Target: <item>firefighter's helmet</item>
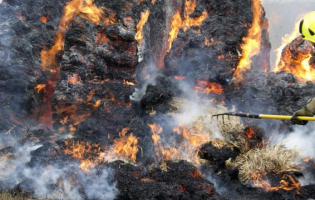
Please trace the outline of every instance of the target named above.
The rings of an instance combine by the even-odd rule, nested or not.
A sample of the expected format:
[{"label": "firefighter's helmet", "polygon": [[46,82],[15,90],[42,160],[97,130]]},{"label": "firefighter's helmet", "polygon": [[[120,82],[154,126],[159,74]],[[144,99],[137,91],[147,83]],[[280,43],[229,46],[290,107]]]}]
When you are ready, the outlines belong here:
[{"label": "firefighter's helmet", "polygon": [[304,40],[308,40],[314,43],[315,43],[315,12],[311,12],[300,22],[300,26],[299,30],[302,35]]}]

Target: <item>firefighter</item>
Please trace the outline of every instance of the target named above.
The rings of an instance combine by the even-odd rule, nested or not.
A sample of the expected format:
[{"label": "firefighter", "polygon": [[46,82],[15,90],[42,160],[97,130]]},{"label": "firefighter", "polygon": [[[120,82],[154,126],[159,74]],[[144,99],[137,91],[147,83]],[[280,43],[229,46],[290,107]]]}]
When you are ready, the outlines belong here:
[{"label": "firefighter", "polygon": [[[304,40],[308,40],[312,42],[313,43],[315,43],[315,12],[311,12],[313,13],[309,13],[300,23],[300,25],[299,30]],[[300,116],[314,116],[315,112],[315,96],[314,98],[308,101],[307,105],[302,108],[294,113],[292,118],[291,121],[294,124],[303,125],[305,125],[309,122],[307,121],[300,120],[295,117]]]}]

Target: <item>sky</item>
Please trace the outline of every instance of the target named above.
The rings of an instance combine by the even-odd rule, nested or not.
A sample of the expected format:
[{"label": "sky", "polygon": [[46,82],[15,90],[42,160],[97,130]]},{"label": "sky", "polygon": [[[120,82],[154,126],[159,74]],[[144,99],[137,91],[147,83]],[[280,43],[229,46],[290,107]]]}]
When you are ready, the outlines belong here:
[{"label": "sky", "polygon": [[261,0],[266,12],[266,16],[269,22],[269,33],[270,41],[272,46],[271,55],[271,68],[273,69],[276,57],[276,53],[273,51],[281,45],[281,39],[285,34],[289,34],[293,31],[295,23],[300,20],[299,19],[301,15],[306,14],[310,12],[315,11],[315,0]]}]

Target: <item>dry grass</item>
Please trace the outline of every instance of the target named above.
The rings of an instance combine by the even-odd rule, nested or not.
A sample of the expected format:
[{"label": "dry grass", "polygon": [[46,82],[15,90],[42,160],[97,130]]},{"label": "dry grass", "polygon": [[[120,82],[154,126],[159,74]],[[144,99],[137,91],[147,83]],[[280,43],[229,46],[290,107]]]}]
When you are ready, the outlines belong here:
[{"label": "dry grass", "polygon": [[0,192],[0,200],[49,200],[51,199],[41,198],[36,198],[36,199],[29,197],[24,193],[22,192],[19,194],[13,195],[7,191],[4,191]]},{"label": "dry grass", "polygon": [[252,149],[246,153],[239,155],[233,163],[231,159],[226,161],[227,168],[232,169],[239,169],[239,177],[240,181],[245,182],[252,179],[253,175],[262,174],[273,171],[274,172],[288,171],[292,171],[294,166],[294,159],[297,155],[297,151],[287,149],[281,145],[266,146],[261,149]]}]

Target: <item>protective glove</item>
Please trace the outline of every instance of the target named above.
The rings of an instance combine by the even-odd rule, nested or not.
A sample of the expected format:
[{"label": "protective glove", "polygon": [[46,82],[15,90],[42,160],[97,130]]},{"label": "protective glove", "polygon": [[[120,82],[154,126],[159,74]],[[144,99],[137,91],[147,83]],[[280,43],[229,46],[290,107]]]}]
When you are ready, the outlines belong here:
[{"label": "protective glove", "polygon": [[313,114],[308,110],[306,106],[303,107],[303,108],[299,110],[294,113],[291,119],[291,123],[294,124],[301,125],[305,125],[309,122],[307,121],[301,120],[296,117],[299,116],[313,116]]}]

